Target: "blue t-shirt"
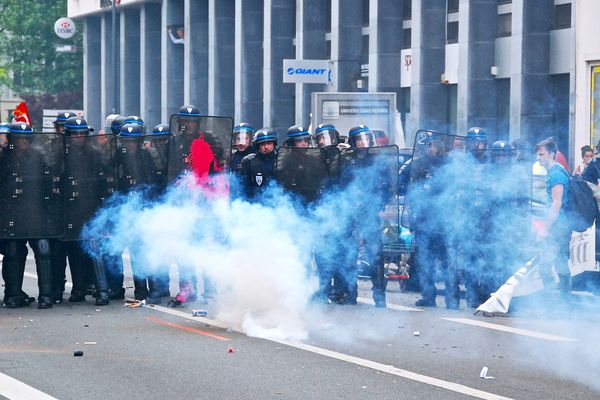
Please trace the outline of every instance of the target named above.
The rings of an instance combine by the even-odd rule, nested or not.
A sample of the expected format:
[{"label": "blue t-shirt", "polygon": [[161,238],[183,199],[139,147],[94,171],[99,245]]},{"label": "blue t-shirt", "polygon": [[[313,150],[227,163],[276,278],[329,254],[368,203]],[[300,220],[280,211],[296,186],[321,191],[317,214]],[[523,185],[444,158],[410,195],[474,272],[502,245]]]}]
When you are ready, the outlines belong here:
[{"label": "blue t-shirt", "polygon": [[556,163],[547,171],[546,180],[546,188],[548,199],[548,205],[552,204],[552,187],[558,184],[563,184],[563,191],[561,211],[565,209],[567,202],[568,187],[569,179],[569,175],[562,165]]}]

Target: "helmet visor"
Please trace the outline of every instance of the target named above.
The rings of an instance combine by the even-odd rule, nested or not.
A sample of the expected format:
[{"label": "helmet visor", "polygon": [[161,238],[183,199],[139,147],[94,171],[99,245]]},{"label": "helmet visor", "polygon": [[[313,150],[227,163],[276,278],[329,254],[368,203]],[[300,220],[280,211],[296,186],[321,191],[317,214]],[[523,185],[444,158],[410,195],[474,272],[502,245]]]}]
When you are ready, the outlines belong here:
[{"label": "helmet visor", "polygon": [[352,136],[355,142],[357,148],[365,148],[372,147],[372,140],[373,136],[371,132],[369,131],[364,131]]},{"label": "helmet visor", "polygon": [[333,146],[338,144],[337,141],[337,137],[335,133],[335,131],[329,130],[324,130],[319,132],[316,136],[316,141],[318,146],[320,147]]},{"label": "helmet visor", "polygon": [[235,132],[234,135],[234,145],[250,145],[251,137],[251,136],[248,131],[243,131]]}]

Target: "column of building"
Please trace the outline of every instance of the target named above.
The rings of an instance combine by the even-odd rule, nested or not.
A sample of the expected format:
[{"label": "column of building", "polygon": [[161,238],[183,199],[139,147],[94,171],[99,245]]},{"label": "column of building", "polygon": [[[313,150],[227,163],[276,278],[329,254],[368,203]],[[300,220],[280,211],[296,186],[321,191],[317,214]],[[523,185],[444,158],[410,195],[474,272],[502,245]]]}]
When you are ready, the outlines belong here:
[{"label": "column of building", "polygon": [[100,114],[103,118],[113,112],[119,112],[119,84],[115,85],[115,80],[119,80],[119,66],[118,62],[119,46],[119,20],[117,17],[115,33],[114,37],[116,38],[114,45],[116,45],[117,63],[116,74],[113,68],[113,52],[112,19],[111,13],[104,13],[101,18],[101,23],[100,44],[102,65],[101,66],[101,86],[100,97],[101,99]]},{"label": "column of building", "polygon": [[235,108],[234,118],[236,123],[247,122],[257,129],[263,127],[263,10],[264,6],[262,0],[236,0],[235,7],[235,80],[234,94]]},{"label": "column of building", "polygon": [[184,60],[184,103],[196,105],[202,114],[208,114],[208,24],[208,0],[185,0],[184,9],[184,33],[185,37]]},{"label": "column of building", "polygon": [[168,121],[170,115],[175,114],[183,104],[184,60],[184,44],[175,42],[168,33],[170,28],[174,37],[178,33],[173,31],[175,28],[184,24],[184,16],[183,3],[178,0],[163,0],[162,7],[162,15],[161,22],[162,26],[161,39],[162,44],[161,51],[161,121]]},{"label": "column of building", "polygon": [[101,49],[100,45],[101,29],[101,17],[94,17],[85,18],[84,28],[83,45],[85,49],[83,65],[84,69],[83,73],[84,111],[88,124],[94,126],[98,129],[102,128],[103,120],[101,114],[101,72],[102,68],[101,61]]},{"label": "column of building", "polygon": [[140,115],[144,120],[148,129],[150,129],[159,123],[168,123],[168,118],[161,113],[161,22],[161,5],[154,3],[145,3],[141,9],[140,14],[140,57],[141,63],[139,72],[140,90]]},{"label": "column of building", "polygon": [[127,115],[140,115],[140,12],[138,8],[124,8],[120,13],[120,52],[119,56],[121,69],[120,67],[120,113]]},{"label": "column of building", "polygon": [[348,92],[356,90],[356,82],[360,77],[360,64],[362,36],[362,20],[363,4],[362,0],[332,0],[331,3],[332,10],[331,15],[331,59],[334,64],[334,77],[329,89],[335,92]]},{"label": "column of building", "polygon": [[234,86],[235,76],[234,59],[235,19],[235,0],[209,0],[208,80],[208,115],[234,116]]}]

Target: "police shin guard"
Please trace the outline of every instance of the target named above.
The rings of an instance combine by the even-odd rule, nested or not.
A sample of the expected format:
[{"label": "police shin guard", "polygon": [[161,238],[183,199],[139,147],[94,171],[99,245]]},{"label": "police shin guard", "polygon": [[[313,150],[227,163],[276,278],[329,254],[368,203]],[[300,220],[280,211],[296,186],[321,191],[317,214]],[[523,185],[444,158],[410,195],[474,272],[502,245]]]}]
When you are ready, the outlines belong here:
[{"label": "police shin guard", "polygon": [[107,276],[106,271],[105,264],[100,260],[93,260],[93,267],[96,284],[96,288],[95,297],[96,297],[95,304],[99,306],[108,305],[110,301],[109,296]]},{"label": "police shin guard", "polygon": [[38,303],[38,309],[45,309],[52,308],[53,304],[53,269],[49,241],[44,239],[43,239],[30,242],[34,250],[35,256],[36,268],[38,276],[38,286],[39,290]]},{"label": "police shin guard", "polygon": [[2,263],[2,274],[5,284],[4,303],[7,308],[19,308],[30,304],[28,297],[22,290],[22,285],[26,259],[26,247],[24,255],[18,242],[12,241],[7,243],[4,252],[4,257]]},{"label": "police shin guard", "polygon": [[148,296],[149,290],[148,292],[147,282],[146,278],[142,278],[137,276],[134,276],[134,298],[137,300],[145,300]]}]

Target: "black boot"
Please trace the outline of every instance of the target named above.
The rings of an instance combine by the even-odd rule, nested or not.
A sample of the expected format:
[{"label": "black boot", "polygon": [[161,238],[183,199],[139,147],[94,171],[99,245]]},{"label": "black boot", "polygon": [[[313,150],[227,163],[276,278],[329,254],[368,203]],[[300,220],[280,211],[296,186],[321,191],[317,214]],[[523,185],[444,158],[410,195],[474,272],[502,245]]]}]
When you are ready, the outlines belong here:
[{"label": "black boot", "polygon": [[146,300],[148,304],[161,304],[162,300],[163,289],[161,283],[160,279],[153,275],[148,277],[149,292],[148,292]]},{"label": "black boot", "polygon": [[135,277],[134,275],[134,298],[137,300],[145,300],[148,296],[148,292],[147,281],[145,278]]},{"label": "black boot", "polygon": [[52,308],[53,304],[53,282],[52,278],[53,276],[52,261],[49,248],[48,240],[44,239],[39,239],[41,240],[30,241],[35,253],[36,268],[38,276],[38,286],[39,290],[38,303],[38,309],[45,309]]},{"label": "black boot", "polygon": [[82,251],[80,241],[71,241],[67,242],[62,242],[68,258],[68,262],[72,280],[72,287],[70,296],[68,300],[70,302],[81,302],[85,301],[86,292],[85,289],[86,279],[85,270],[91,268],[91,259]]},{"label": "black boot", "polygon": [[28,306],[30,302],[27,295],[22,291],[22,287],[27,251],[26,244],[16,240],[11,240],[5,244],[4,251],[4,257],[2,263],[2,275],[5,283],[4,300],[6,308],[18,308]]},{"label": "black boot", "polygon": [[104,263],[100,260],[93,260],[93,266],[96,283],[96,287],[95,298],[96,296],[95,305],[99,306],[108,305],[110,301],[108,289],[108,284],[105,267]]}]

